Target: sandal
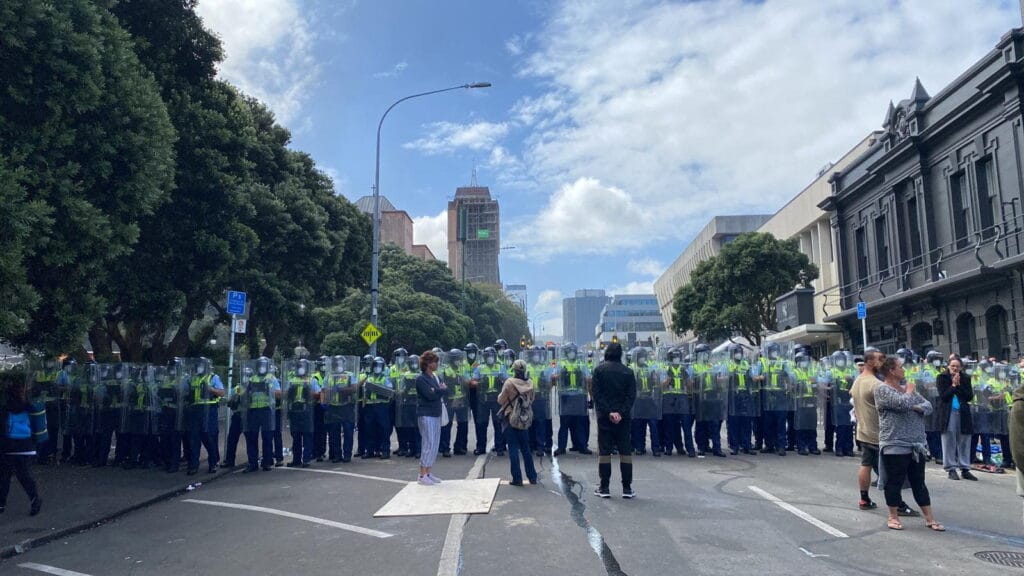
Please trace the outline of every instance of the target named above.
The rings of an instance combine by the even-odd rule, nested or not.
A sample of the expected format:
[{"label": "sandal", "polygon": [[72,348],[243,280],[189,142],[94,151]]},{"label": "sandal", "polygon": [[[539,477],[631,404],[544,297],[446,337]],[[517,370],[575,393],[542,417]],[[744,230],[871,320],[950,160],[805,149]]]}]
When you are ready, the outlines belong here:
[{"label": "sandal", "polygon": [[945,527],[941,524],[937,522],[926,524],[926,526],[933,531],[942,532],[946,531]]},{"label": "sandal", "polygon": [[896,518],[889,518],[887,522],[887,528],[894,530],[903,530],[903,527],[900,521]]}]

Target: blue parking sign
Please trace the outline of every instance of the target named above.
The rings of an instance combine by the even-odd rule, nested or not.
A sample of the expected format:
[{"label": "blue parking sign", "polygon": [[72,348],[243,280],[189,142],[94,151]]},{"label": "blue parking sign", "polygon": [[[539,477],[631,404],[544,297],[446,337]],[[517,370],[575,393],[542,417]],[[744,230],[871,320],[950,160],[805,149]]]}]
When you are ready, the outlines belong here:
[{"label": "blue parking sign", "polygon": [[862,302],[858,302],[857,309],[857,319],[865,319],[867,315],[867,307],[866,302],[860,301]]},{"label": "blue parking sign", "polygon": [[240,315],[245,313],[246,300],[247,296],[245,292],[237,291],[227,291],[227,314],[236,314]]}]

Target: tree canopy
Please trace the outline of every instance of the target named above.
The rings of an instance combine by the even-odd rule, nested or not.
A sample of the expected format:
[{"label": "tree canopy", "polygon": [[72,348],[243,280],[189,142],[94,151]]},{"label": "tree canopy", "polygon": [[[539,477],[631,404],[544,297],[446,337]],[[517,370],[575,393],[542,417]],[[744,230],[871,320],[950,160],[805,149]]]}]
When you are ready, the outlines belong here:
[{"label": "tree canopy", "polygon": [[732,242],[724,246],[718,255],[699,263],[691,274],[690,282],[677,290],[673,302],[673,330],[678,335],[692,330],[701,340],[712,341],[739,335],[759,346],[765,332],[774,330],[776,317],[775,300],[804,282],[810,282],[818,277],[818,269],[800,249],[795,239],[779,240],[769,233],[752,233],[741,234]]}]

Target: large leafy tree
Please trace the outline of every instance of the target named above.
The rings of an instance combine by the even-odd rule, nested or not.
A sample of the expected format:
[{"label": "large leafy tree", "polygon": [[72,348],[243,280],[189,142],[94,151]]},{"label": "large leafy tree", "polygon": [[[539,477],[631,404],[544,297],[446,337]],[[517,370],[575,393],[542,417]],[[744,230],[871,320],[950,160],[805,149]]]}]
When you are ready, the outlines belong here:
[{"label": "large leafy tree", "polygon": [[50,208],[40,200],[30,201],[23,185],[24,169],[12,169],[0,156],[0,222],[4,223],[0,228],[0,301],[4,304],[0,312],[0,336],[7,337],[23,334],[27,329],[31,314],[38,302],[38,294],[28,282],[25,267],[26,256],[34,251],[38,244],[34,231],[39,227],[50,225]]},{"label": "large leafy tree", "polygon": [[111,1],[69,0],[58,2],[25,2],[21,0],[0,0],[0,79],[0,156],[21,169],[19,181],[39,213],[53,215],[30,223],[37,247],[23,254],[27,280],[40,298],[24,329],[12,340],[23,345],[55,351],[69,348],[108,305],[101,286],[115,261],[131,251],[140,231],[139,221],[164,201],[173,184],[175,134],[153,75],[138,61],[131,39],[108,9]]},{"label": "large leafy tree", "polygon": [[673,330],[679,335],[691,330],[704,340],[712,341],[736,335],[742,336],[752,343],[759,345],[765,332],[774,330],[776,314],[775,300],[798,285],[816,279],[819,271],[799,249],[796,239],[780,240],[767,233],[748,233],[739,236],[732,242],[723,247],[718,255],[697,265],[691,275],[691,281],[678,290],[673,299]]}]

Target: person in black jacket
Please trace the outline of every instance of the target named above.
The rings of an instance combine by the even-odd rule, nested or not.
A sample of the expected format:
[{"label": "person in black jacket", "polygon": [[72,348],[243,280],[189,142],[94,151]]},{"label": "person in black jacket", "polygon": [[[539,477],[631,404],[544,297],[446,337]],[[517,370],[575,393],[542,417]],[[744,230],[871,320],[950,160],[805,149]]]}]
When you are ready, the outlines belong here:
[{"label": "person in black jacket", "polygon": [[[0,513],[4,512],[12,476],[16,476],[30,500],[30,515],[36,516],[42,507],[36,484],[29,467],[36,456],[36,438],[46,434],[45,410],[40,403],[34,406],[27,401],[27,390],[24,382],[14,382],[8,386],[0,411]],[[33,417],[37,420],[42,419],[40,423],[33,422]]]},{"label": "person in black jacket", "polygon": [[594,371],[592,381],[592,395],[597,415],[599,456],[599,469],[600,485],[594,492],[597,497],[610,498],[609,485],[611,477],[611,456],[613,448],[619,452],[624,498],[635,498],[635,492],[632,487],[632,450],[630,442],[630,413],[636,397],[636,383],[633,371],[622,364],[622,346],[614,342],[605,350],[604,361]]},{"label": "person in black jacket", "polygon": [[[951,480],[978,480],[970,471],[972,451],[971,441],[973,426],[969,404],[974,398],[970,375],[962,373],[962,361],[958,358],[954,358],[949,361],[948,372],[940,373],[936,379],[936,387],[939,396],[937,410],[937,425],[942,432],[941,436],[943,465]],[[957,467],[962,472],[958,476]]]}]

